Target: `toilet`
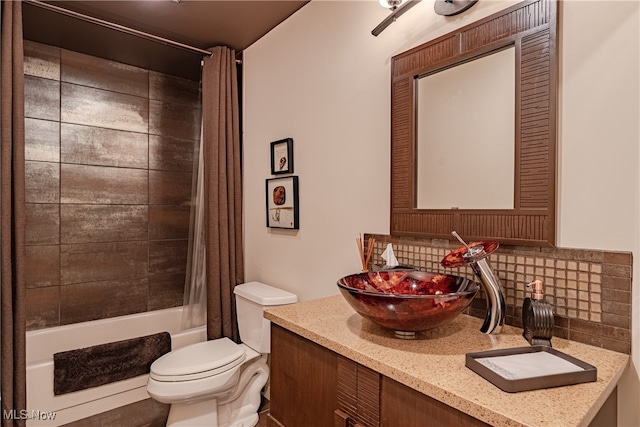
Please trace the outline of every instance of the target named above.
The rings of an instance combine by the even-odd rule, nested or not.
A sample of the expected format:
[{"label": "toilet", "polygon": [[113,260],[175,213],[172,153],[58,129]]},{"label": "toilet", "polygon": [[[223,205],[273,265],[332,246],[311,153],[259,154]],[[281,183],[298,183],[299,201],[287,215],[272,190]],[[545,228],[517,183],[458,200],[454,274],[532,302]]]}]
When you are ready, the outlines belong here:
[{"label": "toilet", "polygon": [[155,360],[151,366],[147,387],[148,394],[156,401],[171,405],[166,427],[214,427],[218,426],[251,427],[257,424],[262,390],[269,377],[267,358],[270,348],[270,322],[262,317],[265,308],[297,302],[297,295],[257,282],[249,282],[235,287],[236,304],[239,333],[242,343],[238,344],[227,338],[212,340],[186,346],[170,352]]}]

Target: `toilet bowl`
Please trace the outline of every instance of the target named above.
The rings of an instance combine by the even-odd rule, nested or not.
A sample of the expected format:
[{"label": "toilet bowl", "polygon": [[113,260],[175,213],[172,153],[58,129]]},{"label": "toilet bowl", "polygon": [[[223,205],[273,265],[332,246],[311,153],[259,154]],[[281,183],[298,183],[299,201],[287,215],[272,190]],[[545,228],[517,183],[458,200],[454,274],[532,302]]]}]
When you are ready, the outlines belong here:
[{"label": "toilet bowl", "polygon": [[258,282],[250,282],[235,287],[239,333],[242,343],[238,344],[227,338],[201,342],[172,351],[157,359],[151,366],[147,388],[149,395],[156,401],[171,405],[167,425],[171,427],[215,427],[220,426],[249,427],[257,425],[261,391],[268,381],[269,371],[266,358],[270,350],[270,322],[263,318],[263,310],[268,307],[293,303],[297,301],[296,295]]}]

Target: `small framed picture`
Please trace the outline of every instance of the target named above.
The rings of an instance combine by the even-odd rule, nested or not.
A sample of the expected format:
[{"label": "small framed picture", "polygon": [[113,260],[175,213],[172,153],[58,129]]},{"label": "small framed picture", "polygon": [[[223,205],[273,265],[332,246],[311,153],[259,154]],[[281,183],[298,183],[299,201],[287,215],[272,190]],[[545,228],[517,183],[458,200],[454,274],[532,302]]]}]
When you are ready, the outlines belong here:
[{"label": "small framed picture", "polygon": [[293,165],[293,138],[287,138],[277,141],[271,142],[270,146],[271,152],[271,174],[275,175],[279,174],[292,173],[294,172]]},{"label": "small framed picture", "polygon": [[266,179],[266,209],[267,227],[272,228],[299,229],[298,184],[298,176],[291,176],[287,177]]}]

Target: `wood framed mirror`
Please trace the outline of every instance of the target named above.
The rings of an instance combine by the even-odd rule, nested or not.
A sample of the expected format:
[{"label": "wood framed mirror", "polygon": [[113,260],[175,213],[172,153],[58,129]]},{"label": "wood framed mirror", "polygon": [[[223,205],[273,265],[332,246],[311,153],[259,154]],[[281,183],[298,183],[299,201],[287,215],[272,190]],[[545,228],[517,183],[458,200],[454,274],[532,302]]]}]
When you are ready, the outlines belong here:
[{"label": "wood framed mirror", "polygon": [[[556,213],[557,83],[557,4],[555,0],[534,0],[520,3],[398,55],[392,57],[391,148],[391,234],[395,236],[452,239],[450,232],[454,230],[467,240],[494,239],[506,244],[542,246],[554,246]],[[513,133],[513,174],[509,176],[508,191],[513,193],[512,208],[506,208],[503,202],[497,207],[467,208],[463,205],[450,208],[425,209],[418,206],[418,176],[428,176],[418,171],[418,134],[421,140],[433,130],[420,128],[418,89],[421,78],[511,49],[515,51],[513,65],[514,84]],[[480,193],[486,193],[484,175],[489,165],[462,166],[430,177],[442,188],[447,188],[452,176],[464,176],[467,184]],[[451,146],[464,151],[464,144],[483,145],[483,136],[478,134],[474,141],[449,141]],[[457,125],[465,127],[465,118],[462,113]],[[421,200],[430,198],[422,193]]]}]

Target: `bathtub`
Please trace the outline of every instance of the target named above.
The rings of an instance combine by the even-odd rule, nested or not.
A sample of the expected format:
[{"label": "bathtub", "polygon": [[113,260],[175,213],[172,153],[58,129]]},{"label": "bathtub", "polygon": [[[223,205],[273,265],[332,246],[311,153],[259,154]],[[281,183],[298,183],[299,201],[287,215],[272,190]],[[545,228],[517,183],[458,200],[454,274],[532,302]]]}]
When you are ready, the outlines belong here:
[{"label": "bathtub", "polygon": [[182,307],[168,309],[50,328],[27,332],[26,340],[28,427],[51,427],[63,425],[68,423],[149,398],[146,388],[148,374],[89,389],[56,396],[53,393],[53,355],[59,352],[78,349],[163,332],[170,332],[173,349],[206,340],[206,326],[181,331]]}]

